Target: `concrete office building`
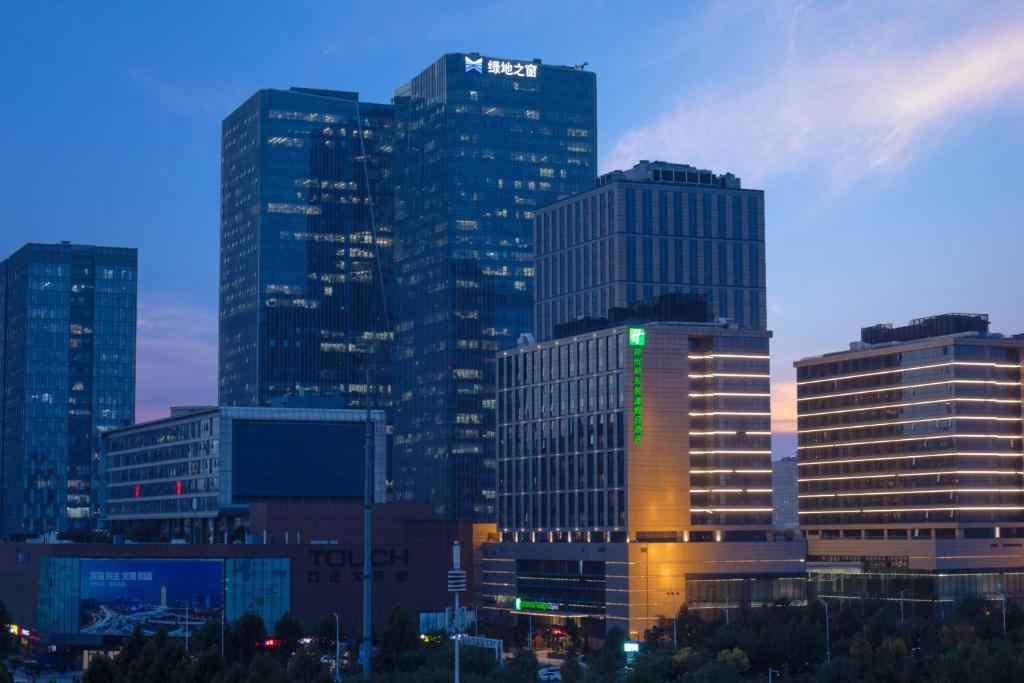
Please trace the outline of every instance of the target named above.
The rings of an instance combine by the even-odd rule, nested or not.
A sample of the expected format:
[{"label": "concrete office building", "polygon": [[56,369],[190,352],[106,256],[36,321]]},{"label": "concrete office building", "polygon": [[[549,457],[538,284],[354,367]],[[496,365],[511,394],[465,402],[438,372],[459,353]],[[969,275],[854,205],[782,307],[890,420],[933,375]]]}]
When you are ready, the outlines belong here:
[{"label": "concrete office building", "polygon": [[740,179],[729,173],[720,175],[681,164],[642,161],[629,170],[604,173],[593,188],[538,209],[535,230],[537,276],[534,326],[538,341],[557,337],[556,326],[586,317],[606,318],[611,307],[620,307],[665,293],[704,294],[713,318],[727,318],[743,329],[766,330],[764,197],[762,190],[742,189]]},{"label": "concrete office building", "polygon": [[555,622],[578,618],[593,632],[617,627],[638,638],[661,617],[673,615],[684,602],[694,609],[745,608],[783,599],[803,601],[803,542],[769,542],[772,522],[768,332],[740,329],[733,323],[650,318],[650,306],[638,305],[624,315],[630,322],[503,351],[498,359],[498,530],[501,541],[484,547],[484,590],[486,607]]},{"label": "concrete office building", "polygon": [[47,533],[82,532],[96,523],[99,513],[94,457],[101,432],[134,422],[137,271],[137,249],[59,243],[26,245],[0,263],[0,533],[2,537],[32,536]]},{"label": "concrete office building", "polygon": [[798,469],[796,457],[789,457],[772,462],[772,492],[773,526],[779,530],[795,530],[798,526],[799,519],[798,512]]},{"label": "concrete office building", "polygon": [[430,502],[445,517],[493,521],[495,512],[494,422],[495,352],[513,347],[520,333],[533,333],[534,212],[561,197],[593,187],[596,176],[596,76],[583,68],[468,54],[446,54],[395,91],[395,270],[396,274],[394,495],[398,499]]},{"label": "concrete office building", "polygon": [[849,350],[797,361],[801,531],[808,541],[808,563],[818,580],[812,582],[822,594],[851,597],[868,595],[928,602],[940,607],[968,594],[1024,600],[1024,440],[1022,436],[1022,354],[1024,335],[1009,337],[990,333],[987,315],[951,314],[915,320],[905,326],[878,325],[866,328]]},{"label": "concrete office building", "polygon": [[[250,505],[261,501],[362,500],[364,495],[365,449],[367,434],[367,411],[288,408],[195,407],[171,409],[171,416],[104,434],[102,464],[104,490],[103,517],[107,528],[132,540],[168,540],[178,537],[196,543],[219,543],[245,539],[249,531]],[[376,500],[383,503],[385,484],[386,425],[383,411],[371,411]]]}]

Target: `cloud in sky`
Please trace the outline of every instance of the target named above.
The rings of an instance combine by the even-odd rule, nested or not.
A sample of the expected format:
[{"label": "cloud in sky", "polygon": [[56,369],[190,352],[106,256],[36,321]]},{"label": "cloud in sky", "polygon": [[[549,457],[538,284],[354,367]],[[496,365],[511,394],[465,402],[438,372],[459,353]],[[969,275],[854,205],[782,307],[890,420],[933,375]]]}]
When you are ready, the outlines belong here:
[{"label": "cloud in sky", "polygon": [[206,310],[174,305],[140,304],[138,313],[136,422],[167,416],[169,405],[215,404],[217,395],[217,320],[215,314]]},{"label": "cloud in sky", "polygon": [[627,168],[640,159],[684,159],[718,169],[735,169],[757,179],[800,169],[820,173],[838,190],[877,170],[896,171],[911,161],[925,139],[971,113],[1014,100],[1024,102],[1024,13],[1010,4],[1008,13],[995,3],[938,6],[905,4],[890,6],[892,16],[877,16],[890,8],[857,3],[853,5],[781,5],[755,11],[763,15],[765,34],[777,29],[779,59],[766,59],[764,68],[753,67],[743,76],[697,87],[656,120],[623,133],[615,143],[603,165],[607,168]]},{"label": "cloud in sky", "polygon": [[796,383],[791,381],[787,382],[773,381],[771,391],[772,432],[790,432],[795,433],[797,428],[796,407]]}]

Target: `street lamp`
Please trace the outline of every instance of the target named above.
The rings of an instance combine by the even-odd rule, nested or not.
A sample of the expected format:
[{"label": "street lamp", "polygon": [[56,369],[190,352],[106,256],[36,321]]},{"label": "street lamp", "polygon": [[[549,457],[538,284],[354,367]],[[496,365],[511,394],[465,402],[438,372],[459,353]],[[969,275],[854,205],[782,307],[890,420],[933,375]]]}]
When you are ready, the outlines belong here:
[{"label": "street lamp", "polygon": [[676,598],[681,595],[681,591],[671,591],[666,594],[673,598],[673,612],[672,617],[673,639],[673,644],[674,648],[678,649],[677,634],[677,624],[678,610]]},{"label": "street lamp", "polygon": [[335,669],[335,681],[341,681],[340,662],[340,619],[338,614],[334,611],[333,615],[336,623],[336,635],[335,640],[336,646]]},{"label": "street lamp", "polygon": [[827,662],[831,662],[831,654],[829,624],[829,611],[827,603],[822,598],[817,600],[823,605],[825,612],[826,649],[826,658]]},{"label": "street lamp", "polygon": [[899,594],[900,598],[899,603],[900,601],[900,620],[902,624],[905,621],[904,604],[904,594],[910,590],[909,588],[900,591]]},{"label": "street lamp", "polygon": [[773,679],[773,674],[777,675],[781,675],[780,671],[769,667],[768,672],[768,683],[772,683]]}]

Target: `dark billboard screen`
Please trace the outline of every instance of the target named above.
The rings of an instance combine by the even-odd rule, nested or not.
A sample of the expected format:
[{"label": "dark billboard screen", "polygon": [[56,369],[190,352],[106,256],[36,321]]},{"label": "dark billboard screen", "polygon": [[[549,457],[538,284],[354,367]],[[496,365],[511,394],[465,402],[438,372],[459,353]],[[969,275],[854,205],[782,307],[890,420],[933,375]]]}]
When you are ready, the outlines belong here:
[{"label": "dark billboard screen", "polygon": [[162,628],[173,636],[184,637],[187,632],[193,632],[208,622],[220,622],[223,608],[223,563],[219,560],[128,560],[82,559],[80,570],[80,594],[79,627],[82,634],[128,636],[137,625],[147,634],[153,634]]},{"label": "dark billboard screen", "polygon": [[234,419],[232,434],[232,482],[234,499],[241,502],[271,498],[333,498],[340,497],[363,498],[366,422],[345,423],[315,422],[263,421]]}]

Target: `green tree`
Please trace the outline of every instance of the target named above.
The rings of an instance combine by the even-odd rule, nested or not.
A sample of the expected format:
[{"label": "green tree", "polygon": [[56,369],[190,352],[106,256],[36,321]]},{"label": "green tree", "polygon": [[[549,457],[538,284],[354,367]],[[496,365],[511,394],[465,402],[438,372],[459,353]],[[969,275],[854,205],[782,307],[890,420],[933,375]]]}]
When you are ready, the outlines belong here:
[{"label": "green tree", "polygon": [[211,647],[216,648],[219,653],[221,646],[221,622],[217,621],[203,623],[202,627],[192,632],[190,638],[190,650],[197,652],[204,652]]},{"label": "green tree", "polygon": [[207,683],[216,680],[224,674],[226,669],[224,660],[221,656],[218,647],[212,646],[202,651],[194,660],[186,662],[181,669],[182,673],[177,679],[176,683]]},{"label": "green tree", "polygon": [[7,654],[13,647],[14,642],[9,632],[9,628],[13,620],[9,613],[2,599],[0,601],[0,656]]},{"label": "green tree", "polygon": [[532,683],[537,680],[540,667],[535,652],[531,649],[519,649],[513,656],[505,672],[505,680],[511,683]]},{"label": "green tree", "polygon": [[874,651],[869,641],[861,635],[855,638],[850,647],[850,657],[854,664],[861,669],[867,669],[871,667],[874,659]]},{"label": "green tree", "polygon": [[737,647],[731,649],[720,651],[717,656],[716,661],[720,664],[742,674],[749,670],[750,666],[749,658],[743,650]]},{"label": "green tree", "polygon": [[253,656],[248,668],[250,680],[254,683],[275,683],[282,681],[289,683],[289,679],[287,674],[283,668],[279,665],[275,658],[265,652],[260,652]]},{"label": "green tree", "polygon": [[330,683],[330,677],[328,667],[320,661],[320,656],[317,650],[311,647],[303,647],[289,659],[287,671],[290,678],[294,683]]},{"label": "green tree", "polygon": [[290,613],[284,613],[275,626],[273,636],[280,641],[280,650],[285,660],[298,650],[299,645],[299,641],[304,635],[304,628],[300,620]]},{"label": "green tree", "polygon": [[416,648],[419,643],[419,635],[417,626],[410,615],[402,607],[396,607],[392,612],[382,631],[377,654],[380,669],[385,672],[392,672],[396,670],[399,660],[404,653]]},{"label": "green tree", "polygon": [[143,634],[141,627],[137,625],[129,636],[125,640],[120,651],[113,660],[121,672],[127,677],[136,661],[140,656],[146,644],[147,639]]},{"label": "green tree", "polygon": [[92,658],[83,676],[82,683],[126,683],[126,679],[124,675],[110,658],[100,655]]},{"label": "green tree", "polygon": [[0,662],[0,683],[14,683],[13,675],[9,672],[2,662]]},{"label": "green tree", "polygon": [[562,683],[581,683],[584,679],[584,670],[576,657],[569,657],[561,667]]},{"label": "green tree", "polygon": [[336,622],[333,614],[324,614],[309,628],[309,635],[318,641],[322,648],[328,644],[333,648],[336,632]]},{"label": "green tree", "polygon": [[239,617],[232,626],[232,639],[234,643],[233,651],[236,658],[243,666],[247,666],[262,646],[267,637],[267,632],[262,618],[247,612]]}]

